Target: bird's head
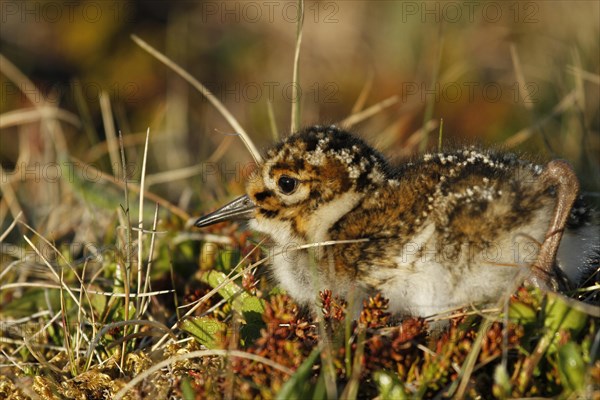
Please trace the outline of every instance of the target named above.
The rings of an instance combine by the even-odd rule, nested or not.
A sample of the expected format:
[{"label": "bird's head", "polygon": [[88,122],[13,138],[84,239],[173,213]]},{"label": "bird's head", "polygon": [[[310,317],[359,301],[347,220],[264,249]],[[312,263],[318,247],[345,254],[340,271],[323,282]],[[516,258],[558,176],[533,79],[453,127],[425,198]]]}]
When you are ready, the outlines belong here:
[{"label": "bird's head", "polygon": [[290,136],[266,152],[265,160],[249,178],[246,188],[247,194],[222,207],[218,210],[199,219],[195,225],[201,227],[223,221],[235,219],[252,219],[251,226],[256,230],[270,234],[276,241],[282,234],[288,241],[290,236],[307,240],[321,239],[319,232],[328,228],[344,214],[352,209],[360,199],[388,179],[389,169],[383,156],[357,137],[334,126],[314,126]]}]

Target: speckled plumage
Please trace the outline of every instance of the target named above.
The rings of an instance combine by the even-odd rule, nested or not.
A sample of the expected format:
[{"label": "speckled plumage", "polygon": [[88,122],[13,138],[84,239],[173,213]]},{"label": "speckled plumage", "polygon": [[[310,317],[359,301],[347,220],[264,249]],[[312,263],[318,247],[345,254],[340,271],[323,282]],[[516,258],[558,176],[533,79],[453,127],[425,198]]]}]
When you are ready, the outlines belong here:
[{"label": "speckled plumage", "polygon": [[[319,290],[330,289],[337,295],[360,302],[365,296],[380,292],[390,300],[390,310],[397,314],[423,317],[470,304],[493,301],[513,287],[512,282],[525,276],[519,272],[534,271],[532,282],[549,287],[569,282],[576,284],[596,260],[600,230],[585,207],[571,204],[576,195],[567,189],[579,188],[565,163],[559,161],[543,166],[507,154],[468,148],[437,154],[427,154],[399,166],[391,166],[382,155],[353,135],[333,126],[314,126],[289,137],[267,152],[266,160],[248,181],[247,196],[199,220],[197,225],[202,226],[241,215],[250,218],[250,228],[270,235],[275,242],[272,270],[276,281],[300,303],[313,305]],[[296,246],[338,240],[337,244],[297,250]],[[566,245],[558,247],[565,224],[569,228],[562,237]]]}]

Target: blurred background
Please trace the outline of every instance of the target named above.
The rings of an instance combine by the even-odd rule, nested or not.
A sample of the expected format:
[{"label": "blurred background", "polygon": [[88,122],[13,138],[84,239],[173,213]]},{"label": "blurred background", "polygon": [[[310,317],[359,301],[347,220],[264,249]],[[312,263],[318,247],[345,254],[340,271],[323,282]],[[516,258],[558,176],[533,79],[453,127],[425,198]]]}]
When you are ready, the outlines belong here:
[{"label": "blurred background", "polygon": [[[146,188],[177,208],[179,215],[161,207],[161,215],[181,228],[187,217],[200,214],[243,192],[244,178],[252,168],[252,158],[230,125],[199,92],[130,39],[134,33],[204,83],[238,120],[261,151],[290,130],[294,59],[297,30],[298,3],[293,1],[1,1],[0,51],[3,57],[0,67],[0,154],[1,170],[0,232],[5,230],[17,214],[52,239],[75,234],[96,241],[123,202],[123,189],[103,176],[126,176],[132,185],[139,184],[145,132],[150,129]],[[467,142],[508,148],[544,158],[559,157],[572,161],[592,199],[599,189],[600,119],[600,2],[516,2],[306,1],[299,64],[301,125],[343,122],[381,150],[399,160],[437,144],[442,119],[444,145]],[[114,131],[123,133],[127,170],[123,175]],[[345,118],[375,105],[376,114],[350,122]],[[99,210],[110,210],[104,220]]]}]

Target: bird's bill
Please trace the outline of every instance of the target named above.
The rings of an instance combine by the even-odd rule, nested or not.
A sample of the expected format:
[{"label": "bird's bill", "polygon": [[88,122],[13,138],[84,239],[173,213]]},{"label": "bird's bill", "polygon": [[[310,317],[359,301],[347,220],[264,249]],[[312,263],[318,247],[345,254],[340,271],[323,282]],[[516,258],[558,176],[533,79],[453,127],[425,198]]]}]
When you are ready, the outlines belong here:
[{"label": "bird's bill", "polygon": [[204,227],[224,221],[239,220],[246,220],[252,218],[256,205],[251,201],[247,195],[239,197],[215,211],[199,218],[193,225],[197,227]]}]

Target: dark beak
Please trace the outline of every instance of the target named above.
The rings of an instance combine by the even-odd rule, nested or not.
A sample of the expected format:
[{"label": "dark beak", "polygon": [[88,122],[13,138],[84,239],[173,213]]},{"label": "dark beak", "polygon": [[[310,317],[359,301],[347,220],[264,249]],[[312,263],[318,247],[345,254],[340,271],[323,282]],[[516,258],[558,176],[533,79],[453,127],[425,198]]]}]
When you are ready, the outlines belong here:
[{"label": "dark beak", "polygon": [[249,199],[247,195],[243,196],[239,197],[215,211],[199,218],[193,225],[197,227],[205,227],[220,222],[234,220],[243,220],[252,219],[254,211],[256,207],[254,203]]}]

